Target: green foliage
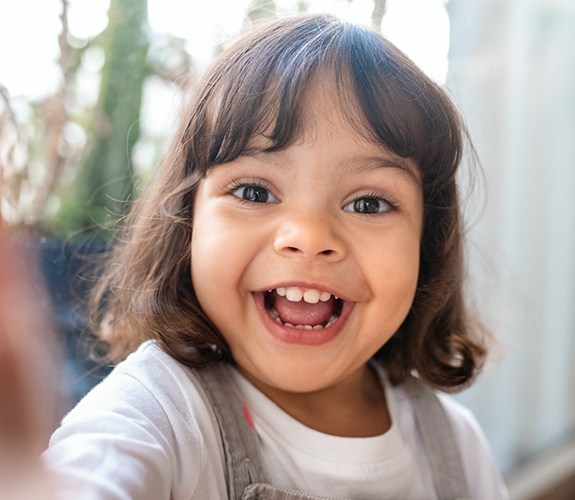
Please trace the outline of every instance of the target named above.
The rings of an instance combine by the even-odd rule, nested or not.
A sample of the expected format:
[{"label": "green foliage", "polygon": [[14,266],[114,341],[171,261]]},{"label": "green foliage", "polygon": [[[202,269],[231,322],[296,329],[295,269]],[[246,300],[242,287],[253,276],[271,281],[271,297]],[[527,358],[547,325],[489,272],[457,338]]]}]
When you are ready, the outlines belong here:
[{"label": "green foliage", "polygon": [[246,15],[248,19],[252,22],[276,16],[276,5],[274,0],[252,0],[248,7]]},{"label": "green foliage", "polygon": [[147,0],[111,0],[108,26],[102,36],[102,41],[106,58],[102,71],[99,98],[87,135],[91,138],[84,161],[79,167],[72,200],[65,201],[62,216],[66,219],[65,224],[70,229],[107,225],[113,220],[124,213],[127,202],[132,198],[134,191],[132,168],[132,150],[140,135],[139,120],[143,86],[149,70],[146,60],[149,47],[147,15]]}]

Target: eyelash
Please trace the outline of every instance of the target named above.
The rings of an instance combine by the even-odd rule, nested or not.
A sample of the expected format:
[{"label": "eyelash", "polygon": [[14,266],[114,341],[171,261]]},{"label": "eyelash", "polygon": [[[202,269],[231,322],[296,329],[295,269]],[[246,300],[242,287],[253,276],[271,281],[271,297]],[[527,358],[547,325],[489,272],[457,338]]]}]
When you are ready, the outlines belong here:
[{"label": "eyelash", "polygon": [[371,217],[384,215],[393,212],[397,211],[399,208],[399,203],[388,195],[384,195],[378,192],[370,192],[355,197],[349,202],[344,205],[344,208],[361,200],[376,200],[386,205],[387,205],[388,209],[378,212],[351,212],[362,216]]},{"label": "eyelash", "polygon": [[[362,216],[371,217],[384,215],[388,213],[397,211],[399,208],[399,203],[395,200],[387,195],[377,192],[370,192],[355,197],[344,205],[344,210]],[[261,204],[274,203],[278,201],[270,188],[265,183],[258,179],[254,179],[249,181],[238,180],[233,180],[228,190],[229,194],[233,196],[240,202],[251,206]],[[356,203],[361,200],[367,200],[376,200],[388,206],[386,210],[375,212],[365,212],[345,210],[349,205]],[[252,188],[265,190],[267,196],[264,201],[257,201],[246,199],[236,194],[236,191],[243,188]],[[273,200],[269,201],[270,196]]]},{"label": "eyelash", "polygon": [[258,188],[267,191],[268,197],[272,197],[277,200],[271,189],[264,183],[258,179],[254,179],[249,181],[235,180],[232,182],[228,190],[229,194],[233,196],[242,203],[249,204],[249,205],[270,203],[267,199],[264,201],[257,201],[249,200],[235,194],[236,191],[243,188]]}]

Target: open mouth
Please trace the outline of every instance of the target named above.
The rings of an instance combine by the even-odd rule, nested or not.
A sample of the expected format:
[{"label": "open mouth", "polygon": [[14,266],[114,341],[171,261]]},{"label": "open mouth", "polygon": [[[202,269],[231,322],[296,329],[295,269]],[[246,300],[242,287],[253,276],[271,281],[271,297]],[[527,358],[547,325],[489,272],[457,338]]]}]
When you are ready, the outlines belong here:
[{"label": "open mouth", "polygon": [[298,287],[288,287],[272,289],[265,293],[264,300],[265,309],[273,320],[282,326],[306,330],[321,330],[330,326],[338,320],[341,314],[344,302],[339,298],[327,292],[314,289],[306,289]]}]

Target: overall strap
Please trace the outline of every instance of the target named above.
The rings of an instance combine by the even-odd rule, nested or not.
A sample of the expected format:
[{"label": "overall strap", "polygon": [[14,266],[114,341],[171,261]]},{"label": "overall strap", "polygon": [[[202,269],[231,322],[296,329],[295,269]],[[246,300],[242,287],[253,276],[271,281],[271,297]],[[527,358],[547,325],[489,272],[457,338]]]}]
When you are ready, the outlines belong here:
[{"label": "overall strap", "polygon": [[421,434],[423,443],[431,466],[437,497],[442,500],[447,499],[451,500],[470,499],[469,492],[464,468],[458,444],[448,416],[438,397],[433,391],[418,380],[412,377],[405,382],[405,387],[413,399],[414,412],[417,426]]},{"label": "overall strap", "polygon": [[[233,381],[226,366],[222,362],[209,367],[200,369],[194,372],[202,387],[208,400],[212,406],[220,431],[225,455],[228,496],[232,500],[238,500],[242,498],[244,490],[251,491],[250,484],[254,488],[260,488],[267,480],[263,467],[258,445],[256,431],[248,422],[244,407],[233,386]],[[405,382],[404,386],[412,398],[415,418],[431,467],[437,498],[441,500],[461,500],[470,498],[462,459],[450,420],[437,395],[417,379],[411,378]],[[307,496],[287,496],[291,498],[308,498]],[[257,498],[263,492],[258,490]],[[310,498],[326,498],[312,496]],[[285,498],[276,496],[271,498]]]},{"label": "overall strap", "polygon": [[228,497],[232,500],[241,499],[245,489],[252,483],[265,482],[266,478],[262,465],[255,429],[248,422],[245,408],[234,389],[232,380],[226,366],[222,363],[218,363],[211,366],[199,369],[194,372],[201,384],[208,400],[211,404],[217,420],[221,435],[225,456]]}]

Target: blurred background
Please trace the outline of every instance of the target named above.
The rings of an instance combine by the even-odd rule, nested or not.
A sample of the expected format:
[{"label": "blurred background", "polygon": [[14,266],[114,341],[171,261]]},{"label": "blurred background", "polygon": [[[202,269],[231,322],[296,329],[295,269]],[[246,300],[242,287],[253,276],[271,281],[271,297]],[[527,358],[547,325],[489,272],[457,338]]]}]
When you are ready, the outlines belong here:
[{"label": "blurred background", "polygon": [[109,370],[87,360],[82,299],[91,284],[83,272],[92,255],[102,252],[113,227],[160,160],[174,128],[179,107],[213,57],[243,27],[261,18],[304,12],[329,12],[349,20],[371,25],[393,41],[434,79],[446,87],[465,116],[483,173],[462,177],[470,235],[469,256],[470,291],[486,323],[499,337],[501,348],[475,386],[456,397],[473,410],[485,431],[515,499],[575,499],[575,273],[575,2],[568,0],[92,0],[21,0],[0,5],[0,223],[27,231],[38,250],[67,358],[61,391],[68,393],[71,405]]}]

